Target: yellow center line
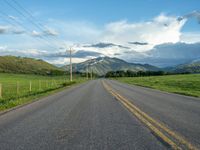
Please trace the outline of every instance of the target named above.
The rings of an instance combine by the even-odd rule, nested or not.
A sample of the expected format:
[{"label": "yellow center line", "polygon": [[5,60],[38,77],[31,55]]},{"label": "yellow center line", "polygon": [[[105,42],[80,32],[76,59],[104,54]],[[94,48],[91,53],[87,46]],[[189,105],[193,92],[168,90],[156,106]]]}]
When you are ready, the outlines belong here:
[{"label": "yellow center line", "polygon": [[159,129],[159,128],[166,132],[169,135],[173,138],[175,138],[180,143],[186,146],[188,149],[192,150],[196,150],[198,149],[194,146],[184,138],[171,130],[164,125],[155,120],[141,110],[132,103],[127,99],[122,96],[115,91],[107,84],[103,81],[103,85],[107,91],[108,91],[117,99],[131,112],[141,121],[148,127],[158,136],[164,141],[170,145],[173,149],[182,149],[178,146],[178,142],[177,145],[173,140],[168,137],[163,133]]}]

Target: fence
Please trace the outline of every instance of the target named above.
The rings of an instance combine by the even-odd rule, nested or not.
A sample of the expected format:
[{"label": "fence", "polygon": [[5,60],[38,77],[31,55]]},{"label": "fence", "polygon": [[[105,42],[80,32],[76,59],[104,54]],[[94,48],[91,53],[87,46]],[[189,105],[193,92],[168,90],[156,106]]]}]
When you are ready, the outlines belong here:
[{"label": "fence", "polygon": [[50,90],[56,89],[64,86],[70,83],[65,80],[55,80],[51,79],[53,80],[37,80],[23,81],[19,81],[8,83],[0,83],[0,100],[4,100],[13,99],[25,96],[32,95],[44,92]]}]

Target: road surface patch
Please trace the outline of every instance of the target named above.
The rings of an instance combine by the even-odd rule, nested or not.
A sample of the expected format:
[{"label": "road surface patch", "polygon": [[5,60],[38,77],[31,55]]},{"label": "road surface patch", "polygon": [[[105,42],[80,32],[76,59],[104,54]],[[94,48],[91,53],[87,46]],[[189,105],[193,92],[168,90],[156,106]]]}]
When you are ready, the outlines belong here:
[{"label": "road surface patch", "polygon": [[132,113],[142,122],[156,135],[169,145],[174,149],[185,149],[196,150],[198,149],[194,146],[183,137],[180,135],[179,135],[164,125],[152,118],[137,107],[127,99],[119,94],[111,88],[108,84],[103,81],[103,85],[108,92],[110,93],[118,100]]}]

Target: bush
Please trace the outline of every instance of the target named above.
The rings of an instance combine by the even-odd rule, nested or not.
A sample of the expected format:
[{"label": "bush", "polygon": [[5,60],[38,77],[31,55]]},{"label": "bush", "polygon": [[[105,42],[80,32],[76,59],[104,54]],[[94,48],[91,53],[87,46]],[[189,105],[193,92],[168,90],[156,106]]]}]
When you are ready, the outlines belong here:
[{"label": "bush", "polygon": [[73,82],[68,82],[62,83],[62,85],[63,87],[72,85],[76,83],[76,81],[71,81]]}]

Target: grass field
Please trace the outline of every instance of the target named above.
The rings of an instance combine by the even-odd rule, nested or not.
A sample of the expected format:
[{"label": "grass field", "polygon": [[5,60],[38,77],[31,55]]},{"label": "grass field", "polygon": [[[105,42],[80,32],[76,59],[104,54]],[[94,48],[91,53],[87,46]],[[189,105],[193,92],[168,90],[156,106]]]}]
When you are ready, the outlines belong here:
[{"label": "grass field", "polygon": [[60,89],[70,85],[80,83],[85,81],[85,79],[77,76],[74,80],[74,82],[70,82],[68,77],[64,76],[57,76],[53,77],[45,76],[32,75],[14,74],[10,74],[0,73],[0,101],[0,110],[2,110],[10,108],[27,102],[35,99],[42,96],[47,95],[49,94],[47,93],[52,93]]},{"label": "grass field", "polygon": [[164,91],[181,94],[190,96],[199,97],[200,97],[200,74],[192,74],[188,75],[175,75],[161,76],[143,77],[129,77],[115,78],[119,81],[126,83],[131,84],[148,87]]}]

